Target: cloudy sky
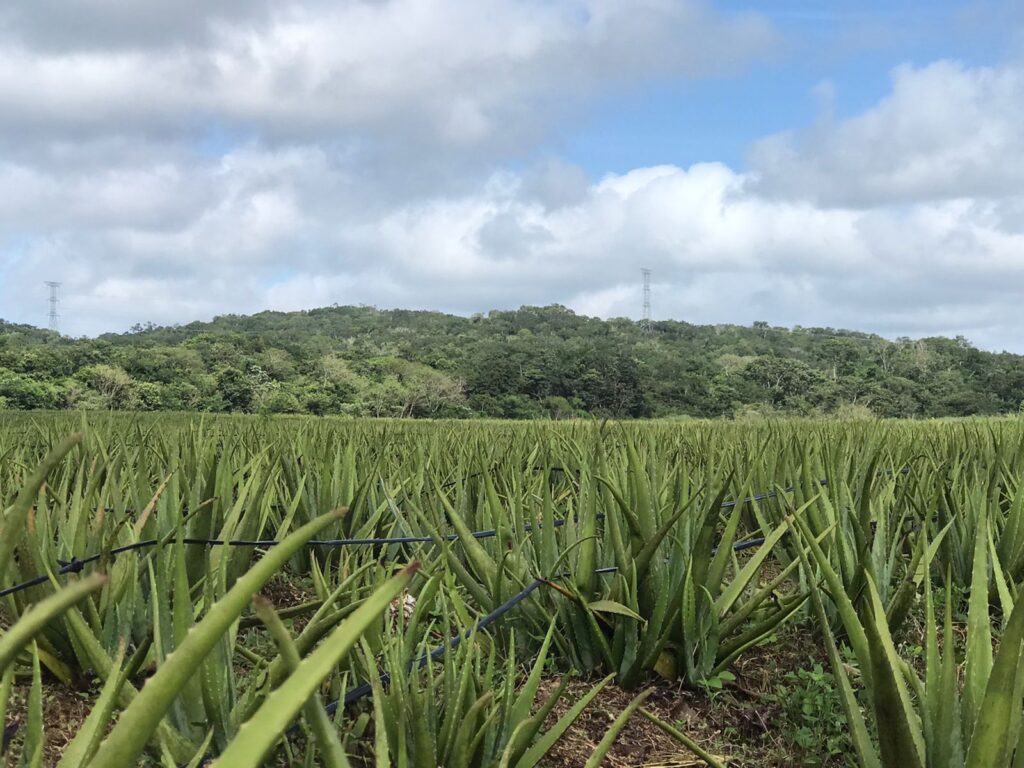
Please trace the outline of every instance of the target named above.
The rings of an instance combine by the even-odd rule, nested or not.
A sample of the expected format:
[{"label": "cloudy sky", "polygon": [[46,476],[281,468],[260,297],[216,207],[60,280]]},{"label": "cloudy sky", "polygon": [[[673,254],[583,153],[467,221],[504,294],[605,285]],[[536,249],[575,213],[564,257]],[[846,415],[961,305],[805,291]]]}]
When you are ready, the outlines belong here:
[{"label": "cloudy sky", "polygon": [[46,280],[63,280],[62,331],[75,335],[124,330],[136,322],[176,323],[222,314],[346,304],[436,309],[461,313],[557,302],[594,316],[639,316],[641,266],[653,269],[654,318],[855,328],[890,335],[963,334],[984,348],[1024,351],[1024,6],[1015,0],[774,0],[770,3],[694,0],[38,0],[0,5],[0,318],[46,325]]}]

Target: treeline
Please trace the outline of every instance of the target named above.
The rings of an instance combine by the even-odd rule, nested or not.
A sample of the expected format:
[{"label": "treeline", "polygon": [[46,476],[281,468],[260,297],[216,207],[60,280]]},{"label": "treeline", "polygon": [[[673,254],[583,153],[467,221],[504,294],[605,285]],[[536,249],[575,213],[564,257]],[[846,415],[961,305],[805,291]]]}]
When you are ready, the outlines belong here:
[{"label": "treeline", "polygon": [[0,322],[0,409],[52,409],[184,410],[429,417],[565,418],[586,415],[624,418],[681,415],[712,417],[780,413],[808,415],[841,412],[890,417],[929,417],[1018,412],[1024,397],[1024,356],[979,351],[962,338],[886,339],[872,335],[828,329],[689,325],[678,321],[655,322],[647,330],[629,319],[602,320],[580,316],[559,305],[462,317],[439,313],[338,306],[300,312],[218,317],[211,322],[168,327],[137,326],[128,334],[108,334],[95,339],[69,339],[46,330]]}]

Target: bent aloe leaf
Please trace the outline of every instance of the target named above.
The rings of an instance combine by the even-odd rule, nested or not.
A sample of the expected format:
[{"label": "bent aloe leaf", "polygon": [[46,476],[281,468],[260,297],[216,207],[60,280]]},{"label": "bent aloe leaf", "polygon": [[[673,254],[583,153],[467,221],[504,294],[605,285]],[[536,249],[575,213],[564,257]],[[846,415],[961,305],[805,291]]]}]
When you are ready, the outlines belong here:
[{"label": "bent aloe leaf", "polygon": [[90,764],[96,766],[131,765],[136,760],[178,694],[200,667],[202,662],[249,604],[252,596],[310,539],[341,516],[340,510],[322,515],[301,527],[272,549],[235,583],[233,587],[213,606],[203,620],[190,629],[184,641],[172,652],[123,713]]},{"label": "bent aloe leaf", "polygon": [[91,593],[101,588],[109,579],[103,574],[94,574],[73,584],[63,588],[27,610],[25,614],[0,638],[0,675],[30,641],[53,620]]},{"label": "bent aloe leaf", "polygon": [[241,768],[261,765],[264,758],[320,684],[359,641],[363,634],[383,613],[391,602],[403,589],[418,569],[418,564],[414,563],[379,587],[363,604],[322,643],[299,664],[295,671],[276,690],[271,693],[250,720],[243,724],[238,733],[214,765],[223,768]]},{"label": "bent aloe leaf", "polygon": [[645,700],[652,694],[654,689],[647,689],[634,698],[612,724],[587,761],[584,768],[598,768],[603,762],[621,731],[632,716]]},{"label": "bent aloe leaf", "polygon": [[695,754],[711,768],[725,768],[725,764],[715,756],[705,750],[682,732],[649,711],[641,708],[640,714],[670,736]]},{"label": "bent aloe leaf", "polygon": [[642,623],[646,623],[644,618],[635,611],[619,602],[607,599],[603,599],[590,602],[587,606],[589,610],[600,613],[608,613],[615,614],[631,618]]},{"label": "bent aloe leaf", "polygon": [[128,676],[122,668],[125,656],[126,644],[122,639],[113,667],[116,672],[108,677],[99,696],[88,716],[71,742],[65,749],[58,764],[58,768],[83,768],[94,754],[105,731],[113,716],[119,692]]},{"label": "bent aloe leaf", "polygon": [[50,472],[54,469],[71,449],[82,441],[83,433],[76,433],[66,438],[50,451],[22,487],[13,505],[0,518],[0,584],[4,580],[13,553],[25,534],[29,514],[42,486]]},{"label": "bent aloe leaf", "polygon": [[[349,764],[336,731],[318,695],[314,693],[305,703],[303,711],[308,724],[314,734],[320,753],[320,759],[326,768],[346,768]],[[269,600],[256,595],[253,602],[256,613],[266,626],[277,647],[289,674],[296,672],[301,662],[299,651],[293,639]]]}]

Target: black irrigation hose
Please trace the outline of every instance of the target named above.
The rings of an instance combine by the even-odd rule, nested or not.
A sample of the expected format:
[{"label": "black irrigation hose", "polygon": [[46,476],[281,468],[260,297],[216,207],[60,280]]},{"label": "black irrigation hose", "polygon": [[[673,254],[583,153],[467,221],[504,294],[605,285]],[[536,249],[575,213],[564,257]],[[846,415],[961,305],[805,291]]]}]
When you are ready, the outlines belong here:
[{"label": "black irrigation hose", "polygon": [[[457,647],[463,640],[467,640],[476,632],[489,626],[501,618],[540,586],[550,586],[550,581],[536,578],[533,582],[482,619],[464,634],[453,635],[448,641],[420,657],[415,665],[420,668],[444,655],[447,650]],[[372,694],[372,686],[368,683],[363,683],[345,694],[343,700],[337,700],[325,706],[329,715],[333,715],[339,706],[346,708],[352,704]],[[736,552],[760,546],[765,540],[762,536],[734,544],[731,549]],[[594,574],[606,574],[618,572],[618,566],[607,566],[593,570]],[[391,677],[385,672],[380,675],[381,684],[386,685]],[[568,574],[560,574],[555,580],[563,578]],[[411,659],[407,667],[412,668],[414,663]]]},{"label": "black irrigation hose", "polygon": [[[548,580],[536,579],[524,589],[509,599],[464,633],[454,635],[445,643],[433,649],[415,661],[410,660],[408,668],[416,667],[421,668],[443,656],[448,650],[458,647],[463,640],[468,640],[478,631],[486,628],[500,619],[539,587],[549,585]],[[343,699],[334,701],[326,705],[325,710],[332,717],[339,707],[344,709],[372,694],[373,686],[369,683],[363,683],[346,693]],[[0,755],[4,754],[20,727],[20,723],[15,722],[5,727],[0,748]],[[764,538],[759,537],[734,544],[732,549],[738,552],[764,544]],[[595,569],[594,574],[606,574],[618,572],[618,566],[608,566]],[[382,685],[387,685],[391,677],[384,671],[379,678]],[[298,731],[298,724],[290,727],[285,736],[293,737]],[[135,545],[118,548],[122,551],[139,548],[144,542],[140,542]],[[75,561],[79,570],[86,563],[99,557],[95,556],[85,561]],[[64,564],[61,572],[69,572],[71,564]],[[48,577],[42,577],[34,583],[46,581]],[[555,524],[563,524],[564,519]]]},{"label": "black irrigation hose", "polygon": [[[464,640],[468,640],[477,632],[486,628],[499,620],[541,586],[550,586],[552,581],[541,579],[534,579],[530,584],[483,618],[464,633],[455,634],[445,642],[414,660],[410,659],[407,665],[407,670],[425,667],[429,662],[438,660],[449,650],[458,647]],[[367,681],[346,692],[342,699],[335,700],[325,705],[325,710],[329,716],[334,716],[339,708],[343,710],[363,699],[373,695],[373,685]],[[733,544],[733,551],[740,551],[758,546],[764,543],[764,538],[757,538]],[[594,574],[606,574],[618,572],[618,566],[606,566],[594,570]],[[298,735],[300,726],[296,723],[289,727],[284,736],[289,739]],[[379,677],[380,684],[385,687],[390,681],[390,675],[386,672],[382,672]],[[212,758],[207,757],[200,765],[207,765]],[[560,574],[555,580],[563,578],[566,574]]]},{"label": "black irrigation hose", "polygon": [[[448,650],[458,647],[462,641],[470,639],[475,632],[484,629],[500,619],[513,608],[538,588],[547,584],[546,580],[534,579],[529,585],[486,616],[464,633],[455,634],[446,642],[423,655],[416,661],[410,660],[407,665],[408,669],[425,667],[430,661],[435,661],[444,655]],[[344,699],[333,701],[325,706],[327,713],[333,716],[340,705],[343,709],[372,694],[372,684],[363,683],[345,694]],[[387,685],[391,680],[387,672],[382,672],[379,679],[382,685]],[[288,733],[294,733],[297,726],[293,726]]]},{"label": "black irrigation hose", "polygon": [[[476,625],[465,632],[454,635],[443,644],[422,655],[418,660],[410,660],[407,665],[407,669],[424,667],[431,661],[436,661],[450,649],[454,649],[464,640],[470,639],[474,633],[487,627],[500,619],[519,603],[528,597],[532,592],[549,582],[535,578],[529,585],[479,621]],[[367,682],[359,685],[346,693],[342,699],[333,701],[324,706],[328,716],[333,716],[339,708],[344,709],[366,697],[372,695],[373,687],[371,683]],[[284,732],[284,738],[295,738],[299,733],[300,725],[296,722]],[[390,675],[386,672],[382,672],[379,678],[381,685],[387,685],[390,681]],[[201,765],[207,765],[214,758],[209,755],[202,760]],[[16,732],[18,726],[14,726]]]},{"label": "black irrigation hose", "polygon": [[[536,580],[526,588],[484,618],[464,635],[458,635],[419,659],[418,666],[423,667],[429,660],[435,660],[444,654],[448,648],[457,647],[463,639],[468,639],[477,630],[485,628],[499,619],[536,589],[548,582]],[[428,536],[408,536],[410,537],[309,540],[304,546],[342,547],[347,546],[383,546],[396,544],[431,543],[435,540]],[[270,547],[279,544],[280,540],[227,540],[186,538],[181,541],[186,545]],[[370,683],[364,683],[347,693],[342,702],[334,701],[325,708],[332,715],[340,705],[346,707],[372,693]],[[80,560],[74,557],[70,562],[60,561],[57,575],[81,572],[85,566],[100,559],[103,554],[96,554]],[[42,575],[0,591],[0,598],[48,582],[50,575]],[[111,549],[108,555],[113,556],[130,551],[145,549],[160,544],[158,539],[149,539]],[[722,502],[721,509],[777,497],[780,491],[773,491],[735,500]],[[4,752],[20,726],[16,723],[4,728],[0,754]],[[734,544],[732,548],[737,552],[756,547],[764,543],[763,536]],[[470,533],[474,539],[494,538],[498,533],[494,528]],[[606,574],[618,571],[616,565],[595,569],[594,574]],[[447,541],[458,541],[458,534],[448,534],[443,538]],[[565,518],[554,521],[554,527],[565,526]],[[781,492],[790,493],[796,489],[790,485]],[[380,679],[386,684],[388,677],[385,672]],[[902,468],[899,473],[906,475],[910,468]],[[823,486],[828,485],[826,478],[818,482]],[[530,531],[534,527],[528,523],[524,529]]]},{"label": "black irrigation hose", "polygon": [[[382,546],[421,543],[431,543],[435,540],[429,536],[409,536],[389,538],[363,538],[312,540],[305,543],[306,547]],[[271,547],[280,544],[280,540],[233,540],[184,538],[183,545]],[[100,559],[103,554],[95,554],[80,560],[74,557],[69,561],[57,561],[60,566],[56,575],[81,572],[84,566]],[[795,486],[789,486],[781,491],[772,491],[722,503],[721,508],[732,508],[739,504],[757,502],[777,497],[781,493],[793,493]],[[0,590],[0,598],[48,582],[50,575],[40,575],[19,584]],[[149,539],[111,549],[108,555],[115,556],[125,552],[153,547],[161,542],[157,539]],[[475,540],[497,537],[497,529],[489,529],[470,533]],[[449,534],[442,538],[450,542],[458,541],[458,534]],[[563,527],[566,522],[565,518],[554,521],[554,527]],[[754,539],[747,546],[757,546],[764,539]],[[528,532],[533,530],[533,524],[527,523],[523,529]],[[822,479],[817,482],[821,486],[828,486],[828,479]],[[900,474],[907,475],[910,468],[899,469]],[[596,518],[603,519],[604,515],[599,513]],[[735,551],[748,548],[744,545]],[[885,473],[892,474],[892,470]]]},{"label": "black irrigation hose", "polygon": [[739,552],[759,546],[764,543],[765,539],[764,537],[759,537],[748,540],[734,544],[732,548],[734,552]]},{"label": "black irrigation hose", "polygon": [[[311,547],[378,546],[420,543],[433,543],[434,539],[428,535],[390,538],[316,539],[307,541],[304,546]],[[271,547],[280,544],[280,540],[231,540],[194,538],[186,537],[181,542],[186,545],[221,546]],[[85,566],[100,559],[103,554],[94,554],[82,559],[73,558],[69,561],[58,561],[59,566],[56,575],[81,572]],[[22,583],[0,590],[0,598],[45,583],[49,580],[49,575],[40,575]],[[160,544],[160,539],[148,539],[111,549],[108,554],[114,556],[130,551],[146,549]],[[498,535],[496,528],[469,533],[474,539],[492,538]],[[447,534],[442,540],[453,542],[458,540],[458,534]],[[553,526],[557,528],[565,525],[565,518],[554,521]],[[527,531],[533,530],[533,525],[528,523],[523,527]],[[603,514],[599,514],[598,518],[603,519]]]},{"label": "black irrigation hose", "polygon": [[[420,543],[431,543],[435,540],[429,536],[410,536],[390,538],[366,538],[311,540],[304,545],[308,547],[381,546]],[[271,547],[280,544],[280,540],[233,540],[186,538],[182,542],[187,545]],[[82,559],[72,557],[71,561],[58,561],[59,566],[56,575],[81,572],[84,566],[100,559],[103,554],[94,554]],[[792,485],[780,491],[772,491],[721,503],[721,508],[732,508],[739,504],[745,504],[777,497],[781,493],[792,493],[795,489]],[[24,582],[0,590],[0,598],[46,583],[50,578],[48,574],[37,576]],[[113,556],[130,551],[144,549],[159,545],[160,539],[149,539],[111,549],[108,555]],[[484,539],[498,536],[495,529],[475,531],[470,534],[474,539]],[[442,538],[450,542],[459,540],[458,534],[449,534]],[[554,521],[554,527],[565,526],[565,518]],[[817,482],[824,487],[829,483],[826,478]],[[531,532],[533,525],[528,522],[523,528]],[[907,474],[910,468],[902,468],[900,474]],[[760,541],[756,540],[749,546],[756,546]],[[599,512],[598,519],[603,519],[604,515]]]},{"label": "black irrigation hose", "polygon": [[[444,655],[448,649],[457,647],[464,640],[468,640],[476,632],[496,622],[541,586],[551,585],[549,581],[535,578],[529,585],[482,619],[464,634],[460,633],[408,665],[410,670],[414,664],[420,668]],[[307,541],[306,546],[380,545],[411,543],[430,543],[435,540],[430,537],[403,537],[390,539],[385,538],[316,540]],[[325,706],[326,712],[333,717],[339,707],[345,708],[372,694],[372,684],[363,683],[347,692],[343,699],[333,701]],[[218,540],[185,538],[184,544],[219,546],[273,546],[281,542],[274,540]],[[81,571],[85,565],[99,559],[103,555],[97,554],[81,560],[73,558],[70,562],[60,562],[59,574]],[[721,508],[730,508],[742,503],[749,503],[777,497],[779,492],[774,491],[721,503]],[[4,727],[0,745],[0,755],[4,754],[20,728],[20,723],[16,722]],[[49,581],[49,575],[37,577],[31,580],[0,591],[2,597]],[[145,540],[109,550],[112,555],[157,545],[160,540]],[[765,540],[762,536],[733,544],[732,551],[737,552],[760,546]],[[498,535],[495,529],[470,533],[476,539],[490,538]],[[594,574],[607,574],[617,572],[618,566],[608,566],[595,569]],[[299,727],[297,723],[286,730],[286,736],[294,735]],[[381,685],[388,684],[390,677],[385,671],[380,677]],[[457,534],[448,534],[444,540],[453,541],[458,540]],[[565,518],[553,522],[555,527],[564,526]],[[781,492],[789,493],[795,490],[791,485]],[[909,467],[899,470],[902,475],[908,474]],[[818,484],[827,486],[827,479],[821,479]],[[211,758],[205,758],[201,764],[206,766]],[[532,530],[532,524],[526,524],[526,530]]]},{"label": "black irrigation hose", "polygon": [[[549,585],[549,581],[535,578],[526,588],[510,598],[464,633],[455,634],[445,643],[433,649],[415,661],[410,660],[408,668],[416,667],[421,668],[443,656],[448,650],[458,647],[463,640],[468,640],[477,632],[498,621],[539,587]],[[343,699],[334,701],[324,706],[329,716],[333,716],[339,707],[344,709],[372,694],[372,683],[363,683],[346,693]],[[406,540],[328,540],[312,541],[307,544],[370,543],[394,543],[407,540],[411,542],[431,542],[430,537],[406,537]],[[5,727],[0,745],[0,755],[5,754],[9,745],[20,728],[20,723],[15,722]],[[85,559],[62,564],[59,573],[78,572],[88,563],[99,559],[100,555],[95,555]],[[157,544],[157,540],[148,540],[110,550],[112,554],[139,549]],[[759,537],[734,544],[732,548],[738,552],[758,546],[764,542],[764,538]],[[227,545],[268,546],[280,543],[276,541],[227,541]],[[183,543],[224,545],[225,541],[215,540],[187,539]],[[617,565],[594,569],[594,574],[606,574],[618,572]],[[44,575],[17,587],[22,588],[43,583],[49,579]],[[496,535],[494,530],[473,532],[474,538],[486,538]],[[379,678],[382,685],[387,685],[391,677],[384,671]],[[286,736],[294,736],[300,727],[296,723],[286,732]],[[565,519],[555,521],[555,526],[564,525]],[[14,587],[0,593],[1,597],[10,593]],[[451,534],[447,540],[455,540]],[[202,764],[208,764],[209,757]]]},{"label": "black irrigation hose", "polygon": [[[549,585],[549,581],[536,579],[525,588],[482,619],[464,634],[458,634],[452,637],[448,641],[420,657],[415,665],[422,669],[429,661],[438,660],[448,649],[457,647],[464,639],[469,639],[475,632],[485,628],[499,619],[539,587]],[[346,708],[362,699],[372,695],[373,686],[369,683],[363,683],[346,693],[343,699],[333,701],[324,707],[328,714],[333,716],[339,707]],[[734,507],[737,503],[747,503],[775,497],[779,494],[774,491],[738,500],[726,502],[720,505],[724,508]],[[732,544],[734,553],[761,546],[765,540],[763,536]],[[594,569],[595,574],[615,573],[619,570],[616,565]],[[382,672],[379,679],[382,685],[386,685],[391,679],[387,672]],[[298,726],[294,724],[286,734],[296,734]],[[784,489],[785,493],[793,492],[793,486]],[[827,479],[822,479],[819,485],[827,485]],[[414,663],[411,659],[407,666],[410,670]],[[906,475],[909,469],[905,468],[899,471]],[[564,524],[564,519],[555,524]],[[717,546],[713,552],[717,552]]]},{"label": "black irrigation hose", "polygon": [[5,755],[10,745],[20,728],[20,722],[14,721],[9,725],[5,726],[0,741],[0,756]]},{"label": "black irrigation hose", "polygon": [[[454,649],[464,640],[470,639],[474,633],[487,627],[500,619],[514,607],[541,586],[550,586],[550,580],[535,579],[528,586],[483,618],[475,625],[464,633],[454,635],[445,643],[438,646],[422,656],[416,661],[410,660],[407,665],[407,670],[415,666],[422,669],[430,661],[435,661],[441,657],[450,649]],[[342,699],[333,701],[325,706],[328,715],[333,716],[339,707],[344,709],[361,700],[372,695],[373,687],[370,683],[362,683],[346,693]],[[761,537],[733,544],[732,550],[738,552],[764,544],[765,539]],[[619,570],[616,565],[594,569],[594,574],[605,574],[614,573]],[[390,681],[390,675],[386,672],[382,672],[379,678],[381,685],[387,685]],[[297,723],[286,732],[286,736],[294,736],[298,729]],[[567,574],[562,574],[555,579],[562,579]]]}]

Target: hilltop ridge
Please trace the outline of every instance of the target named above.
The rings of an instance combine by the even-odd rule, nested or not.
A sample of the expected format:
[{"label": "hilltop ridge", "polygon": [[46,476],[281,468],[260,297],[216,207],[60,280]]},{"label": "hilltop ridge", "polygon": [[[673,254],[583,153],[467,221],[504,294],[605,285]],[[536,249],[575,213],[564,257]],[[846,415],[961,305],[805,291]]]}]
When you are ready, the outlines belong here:
[{"label": "hilltop ridge", "polygon": [[597,319],[554,305],[495,311],[467,317],[438,312],[339,306],[299,311],[218,316],[211,321],[164,327],[148,325],[94,339],[68,339],[34,327],[0,322],[0,406],[8,408],[94,408],[453,417],[484,416],[518,418],[592,415],[627,418],[680,415],[714,417],[761,413],[814,414],[841,411],[895,417],[954,416],[1016,412],[1024,398],[1024,356],[980,351],[961,338],[885,339],[877,335],[826,328],[775,328],[767,324],[702,326],[671,320],[653,322],[649,329],[627,318]]}]

